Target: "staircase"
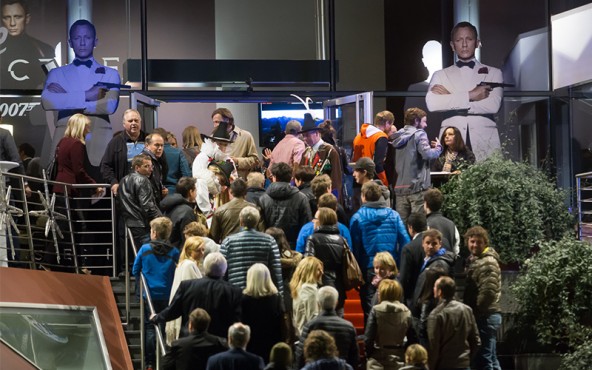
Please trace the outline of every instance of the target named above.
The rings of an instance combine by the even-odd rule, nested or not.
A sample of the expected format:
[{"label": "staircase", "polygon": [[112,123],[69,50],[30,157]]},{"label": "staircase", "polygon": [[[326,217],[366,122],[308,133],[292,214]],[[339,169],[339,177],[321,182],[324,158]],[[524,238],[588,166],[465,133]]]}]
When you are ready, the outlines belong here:
[{"label": "staircase", "polygon": [[[344,306],[344,319],[350,321],[356,329],[356,333],[359,337],[364,334],[364,316],[358,291],[352,289],[346,292],[347,297]],[[358,345],[360,357],[360,362],[365,370],[365,344],[363,340],[358,339]]]},{"label": "staircase", "polygon": [[110,279],[120,316],[122,320],[123,327],[132,361],[135,370],[141,370],[141,352],[140,309],[140,303],[135,291],[136,284],[134,277],[130,277],[130,318],[127,324],[125,322],[125,277],[119,277],[117,278],[110,278]]}]

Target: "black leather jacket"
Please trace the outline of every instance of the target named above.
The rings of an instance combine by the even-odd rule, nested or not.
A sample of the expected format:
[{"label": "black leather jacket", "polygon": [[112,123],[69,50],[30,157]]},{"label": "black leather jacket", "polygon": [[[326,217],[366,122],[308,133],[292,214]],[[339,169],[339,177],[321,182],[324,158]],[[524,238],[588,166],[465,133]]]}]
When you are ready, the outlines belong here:
[{"label": "black leather jacket", "polygon": [[322,278],[322,282],[323,286],[327,285],[335,287],[339,294],[339,298],[337,308],[342,308],[346,297],[346,293],[343,281],[343,250],[346,244],[344,238],[339,234],[339,230],[337,226],[327,226],[325,225],[318,228],[313,234],[308,237],[306,244],[305,256],[315,256],[323,262],[323,268],[324,272]]},{"label": "black leather jacket", "polygon": [[124,219],[125,223],[127,227],[148,227],[151,220],[162,215],[155,201],[152,187],[148,178],[136,172],[133,172],[122,179],[120,183],[119,192],[120,210]]}]

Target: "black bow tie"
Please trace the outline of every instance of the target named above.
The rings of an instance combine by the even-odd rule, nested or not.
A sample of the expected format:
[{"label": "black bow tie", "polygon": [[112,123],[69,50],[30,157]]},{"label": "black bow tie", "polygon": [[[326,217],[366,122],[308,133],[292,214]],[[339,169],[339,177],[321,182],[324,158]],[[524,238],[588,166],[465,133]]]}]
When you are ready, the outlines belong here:
[{"label": "black bow tie", "polygon": [[75,59],[73,62],[73,64],[77,67],[83,65],[87,67],[87,68],[91,68],[93,62],[90,60],[82,61],[78,59]]},{"label": "black bow tie", "polygon": [[460,68],[464,67],[468,67],[472,69],[473,69],[475,65],[475,61],[464,62],[459,60],[459,61],[456,62],[456,66]]}]

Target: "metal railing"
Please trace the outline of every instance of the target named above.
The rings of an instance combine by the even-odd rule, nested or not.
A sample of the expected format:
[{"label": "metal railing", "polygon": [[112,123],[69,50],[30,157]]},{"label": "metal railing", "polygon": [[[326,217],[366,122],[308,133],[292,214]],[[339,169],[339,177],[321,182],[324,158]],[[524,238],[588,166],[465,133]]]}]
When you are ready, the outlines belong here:
[{"label": "metal railing", "polygon": [[[80,273],[91,269],[93,274],[116,276],[117,256],[115,210],[115,202],[109,190],[109,184],[68,184],[15,174],[2,172],[1,177],[6,184],[0,191],[3,200],[0,212],[1,221],[0,236],[4,241],[8,235],[8,242],[0,244],[0,250],[4,249],[8,258],[0,262],[17,267],[65,271]],[[91,197],[91,191],[98,187],[105,187],[107,191],[103,199]],[[64,185],[64,194],[56,194],[51,191],[54,185]],[[25,194],[24,187],[27,182],[32,191],[30,195]],[[10,191],[9,201],[6,203],[6,194]]]},{"label": "metal railing", "polygon": [[578,236],[579,240],[587,239],[592,240],[592,172],[576,174],[576,189],[578,213]]},{"label": "metal railing", "polygon": [[[0,197],[6,201],[8,192],[8,202],[0,203],[0,240],[8,241],[0,244],[0,252],[6,251],[6,260],[0,259],[0,263],[6,263],[18,267],[27,266],[31,269],[55,270],[78,273],[84,273],[86,269],[92,269],[92,273],[117,277],[117,265],[123,265],[125,274],[125,318],[121,321],[124,326],[129,325],[132,288],[128,268],[130,264],[128,251],[132,250],[135,258],[138,250],[129,229],[125,228],[124,249],[124,261],[118,261],[117,228],[115,201],[108,184],[68,184],[0,171],[0,183],[7,186],[0,186]],[[145,340],[144,300],[140,298],[140,321],[142,368],[144,368]],[[155,325],[157,344],[155,368],[159,368],[160,358],[165,352],[165,342],[159,326]],[[139,292],[144,293],[151,316],[156,313],[149,293],[144,275],[140,274],[141,278],[137,281]],[[106,191],[104,198],[99,199],[89,195],[98,187],[104,187]],[[64,195],[52,193],[53,185],[64,185]],[[32,190],[30,195],[25,194],[25,182]],[[72,189],[81,194],[74,196]]]}]

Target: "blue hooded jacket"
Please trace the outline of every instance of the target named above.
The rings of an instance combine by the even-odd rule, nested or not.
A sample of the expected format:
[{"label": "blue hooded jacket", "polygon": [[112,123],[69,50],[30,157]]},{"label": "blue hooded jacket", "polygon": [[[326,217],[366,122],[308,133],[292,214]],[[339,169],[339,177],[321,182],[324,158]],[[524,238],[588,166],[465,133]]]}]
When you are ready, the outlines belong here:
[{"label": "blue hooded jacket", "polygon": [[368,269],[373,270],[373,258],[377,253],[385,251],[390,252],[399,267],[400,254],[403,246],[410,242],[410,238],[399,214],[391,208],[383,206],[381,201],[377,202],[369,202],[363,205],[353,216],[350,222],[350,231],[352,238],[354,254],[362,270]]}]

